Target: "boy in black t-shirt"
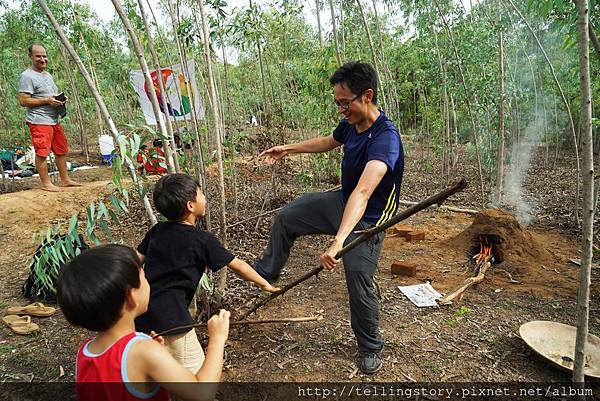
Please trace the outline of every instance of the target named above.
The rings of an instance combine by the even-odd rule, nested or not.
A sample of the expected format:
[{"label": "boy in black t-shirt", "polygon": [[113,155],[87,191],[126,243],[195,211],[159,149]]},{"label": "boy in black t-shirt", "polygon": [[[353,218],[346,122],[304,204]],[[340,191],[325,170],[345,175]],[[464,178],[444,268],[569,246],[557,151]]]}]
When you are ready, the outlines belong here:
[{"label": "boy in black t-shirt", "polygon": [[[226,265],[245,280],[253,282],[265,291],[272,292],[278,291],[245,262],[237,258],[224,248],[214,235],[196,227],[196,219],[205,215],[206,201],[197,181],[187,174],[169,174],[161,178],[154,188],[153,199],[157,210],[169,221],[158,223],[150,229],[137,249],[139,258],[145,265],[145,273],[151,288],[148,311],[135,320],[137,330],[145,332],[152,330],[159,332],[180,326],[195,323],[187,310],[205,270],[216,271]],[[165,337],[165,346],[183,366],[196,374],[205,358],[194,329],[183,329]]]}]

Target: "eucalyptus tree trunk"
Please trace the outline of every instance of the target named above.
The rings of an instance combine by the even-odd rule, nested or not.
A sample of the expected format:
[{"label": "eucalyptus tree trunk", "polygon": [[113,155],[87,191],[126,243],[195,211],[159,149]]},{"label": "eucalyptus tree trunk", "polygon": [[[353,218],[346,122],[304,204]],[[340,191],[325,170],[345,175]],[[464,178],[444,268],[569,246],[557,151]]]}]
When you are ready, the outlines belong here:
[{"label": "eucalyptus tree trunk", "polygon": [[340,45],[341,55],[342,59],[345,59],[346,42],[345,25],[344,4],[344,0],[339,0],[340,20],[339,30],[340,34]]},{"label": "eucalyptus tree trunk", "polygon": [[443,96],[441,108],[441,113],[444,120],[444,125],[443,129],[444,133],[444,146],[442,150],[442,169],[441,174],[442,176],[446,175],[446,181],[449,181],[450,161],[451,153],[450,130],[449,108],[448,103],[447,76],[438,42],[438,36],[435,28],[432,28],[432,32],[434,37],[434,42],[437,55],[438,65],[439,71],[442,77]]},{"label": "eucalyptus tree trunk", "polygon": [[590,40],[594,47],[596,53],[595,53],[600,59],[600,42],[598,38],[594,28],[590,20],[589,23],[589,28],[588,26]]},{"label": "eucalyptus tree trunk", "polygon": [[[213,77],[212,64],[210,53],[209,33],[208,29],[207,20],[204,9],[204,0],[199,0],[200,13],[203,31],[204,47],[204,57],[206,62],[209,88],[209,93],[211,100],[212,111],[214,119],[217,143],[217,158],[219,178],[220,202],[221,212],[220,216],[221,220],[221,225],[220,236],[223,244],[225,247],[227,242],[226,233],[226,205],[225,188],[223,158],[223,150],[221,140],[223,128],[220,119],[220,114],[218,108],[218,102],[215,84]],[[222,293],[227,284],[227,269],[223,269],[219,277],[219,281],[217,289]]]},{"label": "eucalyptus tree trunk", "polygon": [[[115,124],[107,108],[90,75],[77,54],[75,50],[62,30],[51,11],[44,0],[36,0],[54,28],[60,40],[77,66],[96,101],[101,112],[102,116],[110,131],[116,145],[119,143],[119,133]],[[135,168],[129,159],[123,158],[129,173],[141,199],[143,206],[152,225],[156,224],[157,220],[153,212],[149,201],[138,178]]]},{"label": "eucalyptus tree trunk", "polygon": [[481,206],[484,207],[485,199],[484,182],[480,151],[480,147],[476,123],[471,104],[470,97],[470,93],[467,87],[462,67],[462,61],[458,53],[457,47],[454,41],[452,32],[445,17],[440,8],[437,0],[433,0],[434,3],[442,20],[444,26],[446,30],[454,52],[462,85],[465,92],[465,100],[469,117],[472,132],[474,140],[477,160],[481,195]]},{"label": "eucalyptus tree trunk", "polygon": [[[259,37],[256,37],[256,46],[259,63],[259,69],[261,80],[261,84],[263,103],[263,112],[265,119],[265,125],[270,126],[270,116],[269,105],[266,86],[264,67],[263,55]],[[250,7],[252,8],[253,5],[252,0],[249,0]],[[203,1],[205,0],[198,0]]]},{"label": "eucalyptus tree trunk", "polygon": [[513,9],[519,16],[522,21],[523,21],[534,38],[547,63],[550,68],[551,74],[561,96],[564,105],[568,115],[571,132],[573,139],[575,154],[577,174],[576,177],[576,193],[574,205],[574,213],[575,219],[578,225],[580,224],[579,217],[579,205],[580,183],[581,172],[580,166],[577,135],[576,136],[575,128],[570,107],[559,80],[556,75],[553,65],[549,59],[546,52],[539,39],[529,22],[515,5],[512,0],[507,0]]},{"label": "eucalyptus tree trunk", "polygon": [[382,82],[382,76],[379,71],[377,60],[377,54],[374,47],[371,34],[367,20],[360,0],[356,0],[357,7],[358,7],[365,30],[367,34],[368,43],[370,48],[373,65],[378,76],[379,86],[381,96],[383,103],[383,108],[387,111],[387,104],[386,97],[384,89]]},{"label": "eucalyptus tree trunk", "polygon": [[338,37],[336,25],[335,14],[333,2],[333,0],[329,0],[329,4],[330,8],[332,23],[332,34],[335,46],[336,59],[338,64],[338,67],[342,65],[342,60],[340,55],[340,51],[338,41]]},{"label": "eucalyptus tree trunk", "polygon": [[[160,131],[163,138],[169,138],[170,136],[165,124],[160,108],[152,80],[142,47],[137,36],[132,27],[128,17],[123,8],[120,0],[111,0],[132,42],[134,49],[148,88],[148,92],[154,114]],[[165,155],[165,159],[167,167],[169,173],[175,173],[173,158],[173,153],[167,141],[163,140],[163,148]],[[163,80],[161,75],[158,80]]]},{"label": "eucalyptus tree trunk", "polygon": [[228,125],[231,125],[232,112],[230,88],[228,76],[228,63],[226,51],[226,47],[224,41],[223,32],[221,26],[222,21],[219,21],[218,33],[221,44],[224,72],[224,77],[225,94],[227,107],[226,112]]},{"label": "eucalyptus tree trunk", "polygon": [[[96,102],[95,109],[96,107],[96,112],[98,124],[98,135],[102,135],[104,127],[103,126],[103,119],[102,114],[99,107]],[[92,63],[90,61],[89,67],[89,71],[91,75],[92,81],[96,88],[100,88],[95,71]],[[84,37],[80,31],[79,35],[82,45],[87,57],[91,60],[91,54],[88,47]]]},{"label": "eucalyptus tree trunk", "polygon": [[320,15],[320,8],[321,10],[320,0],[315,0],[316,12],[315,10],[317,21],[318,33],[319,37],[319,41],[320,49],[323,50],[323,38],[321,22]]},{"label": "eucalyptus tree trunk", "polygon": [[134,118],[132,110],[130,104],[130,97],[128,91],[124,90],[122,86],[121,85],[117,85],[118,91],[124,100],[126,113],[129,121],[133,121]]},{"label": "eucalyptus tree trunk", "polygon": [[89,161],[89,152],[87,139],[85,131],[83,115],[79,93],[71,72],[71,67],[68,59],[64,52],[64,48],[62,46],[60,49],[60,53],[64,62],[64,68],[67,73],[68,82],[69,81],[76,107],[77,118],[80,131],[80,139],[82,150],[82,155],[85,155],[87,164]]},{"label": "eucalyptus tree trunk", "polygon": [[498,72],[499,91],[498,108],[498,140],[497,163],[496,190],[495,198],[497,202],[500,202],[502,196],[502,192],[504,171],[504,148],[505,144],[504,127],[504,95],[505,97],[504,88],[504,46],[503,33],[499,31],[498,40],[499,67]]},{"label": "eucalyptus tree trunk", "polygon": [[[179,61],[187,76],[185,82],[186,90],[190,95],[190,99],[193,130],[195,134],[195,149],[198,156],[199,165],[198,174],[198,178],[204,190],[207,202],[210,206],[210,196],[205,178],[205,167],[202,150],[198,124],[193,91],[189,82],[191,78],[185,60],[181,43],[177,33],[178,29],[178,21],[175,17],[171,0],[167,0],[168,10],[175,38]],[[211,230],[211,218],[210,207],[207,207],[205,219],[207,229]],[[163,46],[167,47],[163,40]],[[155,14],[153,14],[155,21],[156,22]],[[185,120],[187,124],[187,119]]]},{"label": "eucalyptus tree trunk", "polygon": [[387,61],[383,39],[383,32],[380,21],[376,5],[376,0],[372,0],[372,2],[377,31],[378,31],[378,36],[380,56],[382,67],[388,90],[387,91],[390,102],[390,107],[394,107],[394,113],[399,113],[397,102],[398,97],[396,93],[396,89],[393,83],[392,77]]},{"label": "eucalyptus tree trunk", "polygon": [[[544,167],[547,167],[548,163],[549,153],[548,127],[547,119],[547,115],[546,96],[543,96],[541,101],[542,107],[542,112],[544,124],[543,126],[544,136],[545,152],[544,163]],[[544,94],[543,79],[540,82],[540,93]]]},{"label": "eucalyptus tree trunk", "polygon": [[[2,121],[3,125],[2,127],[7,134],[8,132],[9,140],[8,145],[13,146],[12,137],[10,133],[10,129],[8,121],[5,113],[2,113]],[[3,165],[0,160],[0,176],[2,181],[3,189],[6,191],[8,191],[7,179],[4,174]],[[0,95],[0,109],[5,110],[6,106],[5,100],[3,95]],[[5,94],[7,93],[2,86],[2,80],[0,80],[0,94]],[[14,179],[10,180],[13,191],[14,189]]]},{"label": "eucalyptus tree trunk", "polygon": [[[452,115],[454,134],[454,139],[453,144],[457,145],[459,141],[458,140],[459,135],[458,132],[458,121],[455,104],[452,94],[450,93],[449,98],[450,96],[450,102],[452,110]],[[456,147],[457,146],[453,147],[452,160],[452,168],[454,169],[456,166],[458,162],[458,152],[456,152]]]},{"label": "eucalyptus tree trunk", "polygon": [[584,182],[583,191],[583,218],[581,252],[581,260],[577,308],[577,329],[573,373],[573,382],[580,383],[583,387],[589,320],[589,302],[590,294],[594,212],[593,204],[594,188],[593,144],[591,120],[592,116],[592,101],[590,77],[589,50],[589,29],[588,0],[575,0],[577,6],[578,16],[579,44],[578,42],[580,74],[581,107],[580,126],[580,134],[582,139],[583,173]]},{"label": "eucalyptus tree trunk", "polygon": [[162,70],[158,56],[154,46],[153,40],[144,5],[143,4],[143,0],[138,0],[138,4],[146,32],[147,36],[149,50],[150,50],[155,69],[156,76],[158,82],[160,95],[165,117],[167,133],[170,141],[174,156],[173,161],[175,172],[179,172],[180,170],[179,162],[177,154],[177,147],[176,145],[167,102],[167,94],[162,77]]}]

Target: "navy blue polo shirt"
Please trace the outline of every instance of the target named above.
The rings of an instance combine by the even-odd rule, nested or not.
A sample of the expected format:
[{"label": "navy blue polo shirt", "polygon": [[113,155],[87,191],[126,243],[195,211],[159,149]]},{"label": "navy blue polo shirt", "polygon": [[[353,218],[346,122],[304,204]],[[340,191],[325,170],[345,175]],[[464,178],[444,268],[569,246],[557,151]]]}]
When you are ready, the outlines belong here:
[{"label": "navy blue polo shirt", "polygon": [[380,109],[380,115],[371,127],[359,134],[354,126],[349,124],[345,119],[340,122],[333,132],[333,138],[343,144],[343,150],[344,154],[341,167],[342,175],[342,195],[345,204],[357,185],[367,163],[372,160],[378,160],[383,162],[388,166],[387,171],[379,184],[374,191],[369,200],[362,220],[368,223],[378,225],[384,223],[397,213],[398,208],[400,191],[404,168],[404,154],[400,134],[394,125]]}]

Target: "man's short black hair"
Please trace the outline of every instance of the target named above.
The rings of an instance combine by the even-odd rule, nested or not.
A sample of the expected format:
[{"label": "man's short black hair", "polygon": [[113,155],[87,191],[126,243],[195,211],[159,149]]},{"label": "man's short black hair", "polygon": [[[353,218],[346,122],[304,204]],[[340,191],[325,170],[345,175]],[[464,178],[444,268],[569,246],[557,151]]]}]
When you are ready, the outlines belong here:
[{"label": "man's short black hair", "polygon": [[171,221],[176,221],[180,220],[187,215],[187,201],[196,201],[197,191],[200,187],[198,181],[188,174],[175,173],[166,175],[159,179],[155,186],[153,196],[154,203],[158,212]]},{"label": "man's short black hair", "polygon": [[333,86],[340,84],[347,87],[350,91],[356,95],[359,95],[363,93],[368,89],[373,89],[373,103],[377,105],[377,93],[378,79],[376,71],[370,64],[357,61],[353,61],[345,64],[336,70],[330,78],[330,84]]},{"label": "man's short black hair", "polygon": [[74,258],[62,268],[58,279],[57,292],[58,302],[66,318],[71,324],[95,331],[104,331],[114,326],[121,316],[127,293],[132,288],[140,288],[139,272],[140,262],[137,255],[133,249],[122,245],[112,244],[100,246],[86,250]]},{"label": "man's short black hair", "polygon": [[28,54],[30,57],[33,53],[33,47],[35,46],[39,46],[45,49],[45,46],[43,44],[37,43],[32,43],[28,48]]}]

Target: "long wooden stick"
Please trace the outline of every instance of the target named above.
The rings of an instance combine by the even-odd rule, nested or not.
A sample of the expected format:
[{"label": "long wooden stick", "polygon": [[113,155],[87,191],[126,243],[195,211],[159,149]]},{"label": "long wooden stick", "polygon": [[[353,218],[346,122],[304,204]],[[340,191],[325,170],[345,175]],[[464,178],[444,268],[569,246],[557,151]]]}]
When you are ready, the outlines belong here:
[{"label": "long wooden stick", "polygon": [[472,286],[481,283],[484,279],[486,273],[491,266],[491,261],[486,261],[481,268],[479,272],[476,276],[470,277],[466,279],[457,287],[447,294],[442,298],[437,301],[439,305],[447,305],[451,303],[455,300],[457,304],[460,303],[463,297],[466,290]]},{"label": "long wooden stick", "polygon": [[[258,320],[230,321],[230,326],[248,325],[257,324],[263,324],[286,323],[300,323],[314,321],[319,321],[323,319],[322,314],[317,316],[304,317],[292,318],[278,318],[274,319]],[[208,324],[204,322],[186,325],[178,326],[164,331],[154,335],[153,338],[171,333],[171,332],[180,330],[185,329],[191,329],[197,327],[203,327]]]},{"label": "long wooden stick", "polygon": [[[436,204],[440,205],[449,197],[455,193],[465,189],[467,184],[464,178],[458,182],[442,191],[410,207],[402,212],[397,214],[385,223],[362,232],[360,236],[340,250],[334,257],[339,259],[345,254],[376,234],[385,230],[403,220],[432,205]],[[258,309],[277,297],[282,295],[295,286],[305,281],[309,278],[317,275],[323,270],[323,266],[319,266],[288,285],[255,303],[250,309],[242,314],[238,320],[243,320]]]}]

